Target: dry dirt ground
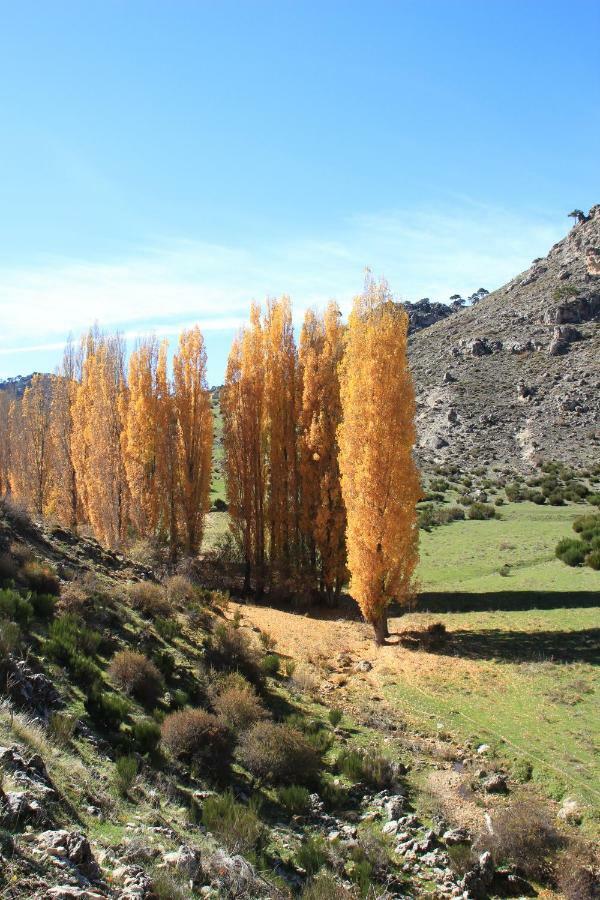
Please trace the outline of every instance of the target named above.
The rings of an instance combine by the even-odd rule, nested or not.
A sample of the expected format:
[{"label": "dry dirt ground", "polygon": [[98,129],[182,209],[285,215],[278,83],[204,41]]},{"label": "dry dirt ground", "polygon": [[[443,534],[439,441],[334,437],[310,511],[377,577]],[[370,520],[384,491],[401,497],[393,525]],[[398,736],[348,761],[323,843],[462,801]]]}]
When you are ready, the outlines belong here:
[{"label": "dry dirt ground", "polygon": [[[433,802],[433,807],[443,812],[449,821],[477,831],[484,827],[486,811],[498,802],[497,797],[483,800],[469,789],[471,774],[463,765],[464,749],[450,740],[431,738],[430,730],[418,732],[419,711],[391,705],[382,696],[382,683],[394,676],[408,678],[416,666],[439,669],[439,660],[432,661],[429,654],[409,651],[398,644],[398,632],[411,629],[411,616],[389,619],[390,638],[388,644],[378,648],[373,641],[371,628],[350,613],[341,618],[339,610],[308,615],[244,603],[231,602],[230,614],[241,615],[241,627],[267,632],[276,642],[276,649],[282,658],[292,658],[298,666],[297,673],[328,705],[342,709],[358,723],[368,725],[385,734],[385,743],[396,743],[400,751],[413,753],[416,761],[414,769],[420,788]],[[467,660],[453,660],[452,664],[471,669],[470,675],[477,676],[476,668]]]}]

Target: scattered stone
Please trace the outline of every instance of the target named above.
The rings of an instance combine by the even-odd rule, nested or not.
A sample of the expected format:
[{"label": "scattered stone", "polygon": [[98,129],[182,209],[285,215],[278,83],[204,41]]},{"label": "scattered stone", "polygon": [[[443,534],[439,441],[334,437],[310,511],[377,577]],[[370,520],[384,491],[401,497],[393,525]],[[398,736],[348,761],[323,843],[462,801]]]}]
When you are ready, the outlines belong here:
[{"label": "scattered stone", "polygon": [[480,855],[478,860],[472,868],[465,875],[462,880],[461,886],[468,896],[474,900],[486,900],[489,896],[489,889],[493,883],[494,875],[494,865],[490,852],[487,851]]},{"label": "scattered stone", "polygon": [[508,791],[507,777],[499,773],[496,773],[485,780],[483,784],[484,790],[489,793],[507,793]]},{"label": "scattered stone", "polygon": [[567,797],[563,801],[561,807],[558,812],[558,818],[570,824],[580,824],[582,817],[582,810],[580,804],[576,799]]},{"label": "scattered stone", "polygon": [[81,832],[70,832],[63,829],[40,832],[36,838],[38,846],[48,854],[66,860],[75,866],[87,877],[95,881],[99,876],[99,868],[94,858],[88,839]]},{"label": "scattered stone", "polygon": [[356,664],[354,668],[355,672],[360,673],[364,673],[368,672],[372,670],[373,666],[371,662],[367,660],[362,660]]},{"label": "scattered stone", "polygon": [[391,820],[385,824],[382,829],[382,833],[386,835],[395,835],[398,829],[398,822],[394,820]]},{"label": "scattered stone", "polygon": [[181,845],[176,851],[165,854],[163,858],[165,864],[185,873],[189,877],[195,881],[201,868],[201,856],[198,850],[187,845]]},{"label": "scattered stone", "polygon": [[471,836],[469,831],[465,828],[456,828],[445,831],[442,836],[443,841],[449,846],[452,846],[463,843],[467,843],[471,841]]}]

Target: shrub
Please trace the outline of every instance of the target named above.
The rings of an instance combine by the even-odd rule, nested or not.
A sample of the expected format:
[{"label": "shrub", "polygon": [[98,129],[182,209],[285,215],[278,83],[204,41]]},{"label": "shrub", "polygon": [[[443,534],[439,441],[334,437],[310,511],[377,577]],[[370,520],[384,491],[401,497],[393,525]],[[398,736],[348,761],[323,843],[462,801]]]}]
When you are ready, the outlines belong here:
[{"label": "shrub", "polygon": [[597,900],[600,895],[600,855],[580,840],[574,840],[567,849],[558,856],[556,867],[556,878],[559,889],[567,900]]},{"label": "shrub", "polygon": [[96,655],[101,641],[101,635],[96,631],[87,627],[79,617],[71,614],[65,614],[56,619],[50,626],[48,640],[46,644],[46,653],[58,662],[68,665],[69,660],[75,651],[79,651],[89,656]]},{"label": "shrub", "polygon": [[511,768],[511,772],[514,779],[519,782],[524,783],[529,782],[533,775],[533,766],[529,761],[523,758],[520,758],[514,762]]},{"label": "shrub", "polygon": [[307,812],[310,806],[310,794],[307,788],[293,784],[285,787],[280,787],[278,791],[278,799],[283,808],[291,815],[301,815]]},{"label": "shrub", "polygon": [[133,786],[136,780],[138,772],[138,766],[137,761],[134,756],[122,756],[116,760],[114,778],[115,776],[115,784],[119,793],[123,796],[126,796]]},{"label": "shrub", "polygon": [[595,549],[588,553],[585,559],[585,563],[593,569],[597,571],[600,570],[600,549]]},{"label": "shrub", "polygon": [[18,567],[16,562],[10,554],[6,553],[0,553],[0,584],[12,581],[16,578],[18,571]]},{"label": "shrub", "polygon": [[135,744],[137,752],[144,754],[148,753],[152,754],[156,749],[160,740],[161,734],[160,725],[151,719],[143,719],[135,722],[132,728],[132,734]]},{"label": "shrub", "polygon": [[166,715],[161,727],[161,744],[177,759],[204,767],[208,770],[212,767],[221,770],[229,764],[231,755],[232,743],[229,730],[217,717],[201,709],[189,708]]},{"label": "shrub", "polygon": [[142,702],[151,705],[155,704],[163,689],[162,679],[159,671],[152,661],[142,654],[128,650],[124,650],[115,654],[109,668],[109,673],[111,677],[121,690]]},{"label": "shrub", "polygon": [[351,750],[343,750],[339,755],[336,762],[338,770],[352,781],[363,782],[374,788],[384,789],[392,786],[396,780],[396,775],[393,764],[387,757],[365,751]]},{"label": "shrub", "polygon": [[70,655],[67,665],[75,681],[82,686],[88,687],[94,684],[100,676],[100,669],[91,658],[82,653],[76,651]]},{"label": "shrub", "polygon": [[563,538],[558,544],[554,554],[566,564],[573,567],[582,565],[586,556],[587,546],[581,541],[570,538]]},{"label": "shrub", "polygon": [[88,713],[99,725],[104,726],[109,730],[118,728],[120,724],[126,720],[130,709],[128,702],[122,697],[117,694],[103,690],[100,684],[96,683],[93,687],[85,701],[85,708]]},{"label": "shrub", "polygon": [[342,719],[343,715],[342,711],[338,709],[334,708],[329,710],[328,717],[330,724],[335,728],[338,726]]},{"label": "shrub", "polygon": [[285,724],[277,724],[267,721],[257,723],[241,737],[238,752],[240,761],[256,778],[274,783],[291,783],[297,780],[308,783],[314,780],[320,768],[320,756],[308,738],[296,729]]},{"label": "shrub", "polygon": [[563,842],[561,836],[553,824],[550,812],[544,805],[532,799],[526,799],[514,803],[498,812],[493,819],[493,835],[486,831],[477,841],[477,849],[489,849],[497,865],[506,863],[516,865],[526,877],[542,878],[549,873],[549,857],[561,847]]},{"label": "shrub", "polygon": [[493,505],[480,502],[474,502],[470,507],[468,513],[469,519],[478,520],[482,520],[491,519],[496,517],[496,511]]},{"label": "shrub", "polygon": [[221,691],[213,700],[213,707],[217,715],[225,722],[228,727],[237,732],[245,731],[255,723],[267,717],[267,712],[251,685],[245,686],[230,686]]},{"label": "shrub", "polygon": [[65,712],[54,712],[49,716],[48,727],[49,738],[62,748],[68,746],[72,739],[79,721],[76,715]]},{"label": "shrub", "polygon": [[0,665],[11,654],[15,652],[20,646],[22,637],[21,630],[18,624],[15,622],[0,619]]},{"label": "shrub", "polygon": [[55,595],[51,594],[33,593],[28,597],[35,616],[41,619],[51,619],[54,615],[57,603],[57,599]]},{"label": "shrub", "polygon": [[259,683],[261,679],[258,650],[253,647],[245,634],[228,623],[219,623],[215,628],[206,648],[207,663],[220,670],[227,671],[240,671],[250,682]]},{"label": "shrub", "polygon": [[302,900],[354,900],[358,896],[354,890],[350,891],[337,881],[334,875],[330,872],[326,870],[319,872],[317,876],[311,879],[301,894]]},{"label": "shrub", "polygon": [[33,613],[32,606],[28,599],[23,597],[14,589],[7,588],[0,591],[0,619],[4,619],[13,620],[23,626],[27,626],[31,620]]},{"label": "shrub", "polygon": [[261,644],[265,651],[272,651],[276,648],[277,643],[276,639],[267,631],[261,631],[259,635],[259,639]]},{"label": "shrub", "polygon": [[296,853],[296,860],[298,865],[306,872],[308,876],[313,876],[326,864],[329,858],[328,848],[324,838],[320,835],[306,835]]},{"label": "shrub", "polygon": [[190,579],[182,575],[174,575],[166,580],[164,584],[165,586],[167,599],[171,605],[188,607],[190,603],[194,602],[198,600],[198,588]]},{"label": "shrub", "polygon": [[208,797],[203,804],[202,816],[204,825],[224,844],[231,853],[239,853],[247,855],[261,846],[265,837],[265,829],[258,816],[256,806],[252,804],[248,806],[236,802],[232,791],[228,790],[224,794]]},{"label": "shrub", "polygon": [[60,591],[60,583],[56,574],[50,566],[42,564],[34,560],[28,560],[24,564],[21,570],[21,577],[32,591],[43,594],[50,594],[58,597]]},{"label": "shrub", "polygon": [[172,641],[180,634],[180,627],[177,621],[173,618],[156,617],[154,624],[157,632],[165,641]]},{"label": "shrub", "polygon": [[576,533],[589,532],[593,532],[600,529],[600,515],[586,515],[577,517],[573,522],[572,528]]},{"label": "shrub", "polygon": [[276,677],[279,672],[280,660],[278,654],[267,654],[261,661],[260,667],[263,673],[264,674],[271,677]]},{"label": "shrub", "polygon": [[146,616],[152,618],[161,616],[164,617],[168,615],[170,611],[170,606],[163,587],[150,581],[134,582],[128,586],[128,595],[131,606]]}]

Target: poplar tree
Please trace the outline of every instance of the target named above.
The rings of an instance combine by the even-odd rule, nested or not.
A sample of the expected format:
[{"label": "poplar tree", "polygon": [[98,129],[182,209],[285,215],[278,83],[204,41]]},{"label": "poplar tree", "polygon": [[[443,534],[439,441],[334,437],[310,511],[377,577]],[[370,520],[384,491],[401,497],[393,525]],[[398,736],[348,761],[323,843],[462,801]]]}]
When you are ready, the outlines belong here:
[{"label": "poplar tree", "polygon": [[164,444],[160,437],[160,389],[158,373],[159,357],[159,344],[155,336],[141,339],[130,356],[128,374],[128,395],[123,412],[124,426],[121,438],[123,459],[131,501],[130,514],[131,523],[139,535],[146,537],[154,536],[158,525],[161,505],[160,496],[161,491],[160,478],[162,468],[159,461],[159,454]]},{"label": "poplar tree", "polygon": [[265,407],[269,465],[268,492],[268,526],[271,575],[289,576],[294,570],[298,561],[300,532],[299,488],[297,442],[297,427],[300,399],[297,352],[294,339],[290,301],[287,296],[277,300],[268,301],[264,324]]},{"label": "poplar tree", "polygon": [[224,461],[231,529],[244,555],[244,591],[249,593],[253,576],[256,581],[256,595],[261,596],[264,588],[266,531],[265,524],[266,502],[266,449],[264,339],[259,306],[252,304],[249,324],[234,341],[228,359],[224,386],[221,392],[221,409],[223,417]]},{"label": "poplar tree", "polygon": [[178,351],[173,359],[173,400],[177,426],[177,465],[179,502],[184,551],[188,554],[198,553],[202,540],[205,514],[208,510],[211,472],[213,428],[213,418],[206,376],[206,352],[201,331],[197,326],[180,334]]},{"label": "poplar tree", "polygon": [[349,319],[345,352],[341,366],[341,396],[343,419],[338,432],[342,491],[347,511],[348,566],[351,574],[350,592],[359,605],[364,617],[373,627],[377,644],[383,643],[387,633],[387,610],[391,601],[406,605],[410,597],[412,576],[418,559],[418,534],[416,507],[420,494],[419,477],[413,457],[415,404],[413,384],[407,361],[407,314],[399,304],[395,304],[384,280],[377,286],[369,276],[363,294],[356,299]]},{"label": "poplar tree", "polygon": [[308,560],[308,568],[317,589],[331,604],[339,594],[347,575],[345,539],[346,517],[341,491],[338,457],[337,432],[341,419],[341,406],[338,368],[342,356],[344,330],[338,305],[330,302],[323,318],[310,311],[306,313],[300,339],[299,355],[302,387],[302,399],[300,415],[301,526]]},{"label": "poplar tree", "polygon": [[53,504],[56,517],[67,528],[75,528],[78,522],[79,509],[76,476],[72,453],[73,411],[77,390],[76,374],[77,370],[77,355],[72,341],[69,337],[63,353],[63,358],[56,377],[52,382],[51,417],[51,432],[53,451],[53,476],[52,480]]},{"label": "poplar tree", "polygon": [[7,391],[0,391],[0,498],[6,495],[9,490],[10,460],[10,439],[9,420],[10,398]]},{"label": "poplar tree", "polygon": [[33,514],[42,515],[50,511],[52,476],[52,448],[50,427],[51,415],[51,394],[50,379],[36,373],[25,390],[21,400],[16,399],[12,402],[9,415],[10,427],[10,470],[9,479],[11,493]]},{"label": "poplar tree", "polygon": [[89,333],[83,341],[84,354],[81,382],[78,387],[73,409],[72,456],[81,496],[84,514],[98,539],[107,546],[117,546],[125,536],[128,520],[128,493],[121,449],[121,436],[127,400],[124,367],[125,346],[120,335],[108,336]]}]

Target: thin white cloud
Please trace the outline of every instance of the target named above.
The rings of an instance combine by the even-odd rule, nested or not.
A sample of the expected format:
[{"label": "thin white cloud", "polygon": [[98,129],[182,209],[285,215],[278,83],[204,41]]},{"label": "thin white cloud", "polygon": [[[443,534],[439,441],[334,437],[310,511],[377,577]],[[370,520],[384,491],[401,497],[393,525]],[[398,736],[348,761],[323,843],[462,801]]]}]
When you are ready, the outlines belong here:
[{"label": "thin white cloud", "polygon": [[263,243],[250,237],[244,246],[227,246],[192,240],[167,240],[122,259],[98,262],[54,258],[28,268],[0,269],[0,353],[3,357],[28,351],[59,350],[67,333],[78,334],[96,320],[104,328],[117,328],[134,337],[151,330],[160,335],[172,335],[195,321],[205,330],[236,329],[247,317],[250,300],[290,293],[298,319],[308,306],[319,306],[335,297],[346,312],[354,294],[360,290],[365,265],[387,277],[393,291],[407,300],[425,296],[446,301],[453,292],[467,294],[482,286],[492,290],[528,266],[533,257],[544,254],[566,229],[544,215],[518,216],[462,198],[451,213],[394,210],[355,216],[339,225],[334,236],[329,234]]}]

